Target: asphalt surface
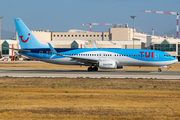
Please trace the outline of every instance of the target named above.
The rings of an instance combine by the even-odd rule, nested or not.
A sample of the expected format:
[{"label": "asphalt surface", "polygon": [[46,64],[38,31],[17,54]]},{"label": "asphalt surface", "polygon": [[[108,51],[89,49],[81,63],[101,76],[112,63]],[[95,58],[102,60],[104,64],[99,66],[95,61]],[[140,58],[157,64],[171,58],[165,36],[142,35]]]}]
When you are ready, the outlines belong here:
[{"label": "asphalt surface", "polygon": [[95,78],[148,78],[165,79],[180,79],[180,72],[178,71],[164,71],[160,72],[154,71],[111,71],[105,71],[101,70],[96,72],[89,72],[86,70],[14,70],[0,69],[0,77],[4,76],[15,77],[64,77],[73,78],[80,77],[87,78],[85,77]]}]

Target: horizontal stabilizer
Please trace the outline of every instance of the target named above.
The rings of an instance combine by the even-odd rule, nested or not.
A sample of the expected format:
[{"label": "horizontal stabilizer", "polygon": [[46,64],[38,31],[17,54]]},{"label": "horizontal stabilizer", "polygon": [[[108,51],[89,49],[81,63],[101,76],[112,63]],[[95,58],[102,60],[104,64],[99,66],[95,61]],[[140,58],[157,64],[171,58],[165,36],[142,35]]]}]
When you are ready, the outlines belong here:
[{"label": "horizontal stabilizer", "polygon": [[13,48],[3,47],[6,48],[18,51],[25,52],[31,52],[31,50],[18,49]]}]

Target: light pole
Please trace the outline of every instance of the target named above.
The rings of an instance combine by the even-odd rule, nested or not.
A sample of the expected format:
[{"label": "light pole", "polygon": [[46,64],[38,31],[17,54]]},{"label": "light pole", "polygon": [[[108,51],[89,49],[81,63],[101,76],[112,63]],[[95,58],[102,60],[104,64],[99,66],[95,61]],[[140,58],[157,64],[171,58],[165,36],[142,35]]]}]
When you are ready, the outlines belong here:
[{"label": "light pole", "polygon": [[0,18],[0,41],[1,39],[1,20],[3,17],[2,15]]},{"label": "light pole", "polygon": [[138,16],[130,16],[133,20],[133,50],[134,48],[134,19]]}]

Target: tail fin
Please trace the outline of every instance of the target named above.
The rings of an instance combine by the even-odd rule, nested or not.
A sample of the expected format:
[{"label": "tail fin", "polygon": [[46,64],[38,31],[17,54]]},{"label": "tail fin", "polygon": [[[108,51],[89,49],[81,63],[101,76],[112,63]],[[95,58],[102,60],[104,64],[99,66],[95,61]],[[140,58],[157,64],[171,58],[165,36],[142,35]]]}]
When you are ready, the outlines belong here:
[{"label": "tail fin", "polygon": [[38,41],[30,31],[28,28],[20,18],[15,18],[14,20],[17,33],[19,40],[19,44],[20,42],[21,49],[25,49],[38,48],[49,48],[48,46],[43,44]]}]

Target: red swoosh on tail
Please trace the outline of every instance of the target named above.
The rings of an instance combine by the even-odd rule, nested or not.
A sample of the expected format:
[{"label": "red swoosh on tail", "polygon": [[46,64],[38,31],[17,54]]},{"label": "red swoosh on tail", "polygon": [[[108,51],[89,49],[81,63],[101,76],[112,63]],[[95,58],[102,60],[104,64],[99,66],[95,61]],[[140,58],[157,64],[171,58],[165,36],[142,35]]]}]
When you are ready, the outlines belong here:
[{"label": "red swoosh on tail", "polygon": [[21,39],[24,37],[22,36],[18,36],[20,37],[22,42],[25,43],[29,40],[29,36],[26,40]]}]

